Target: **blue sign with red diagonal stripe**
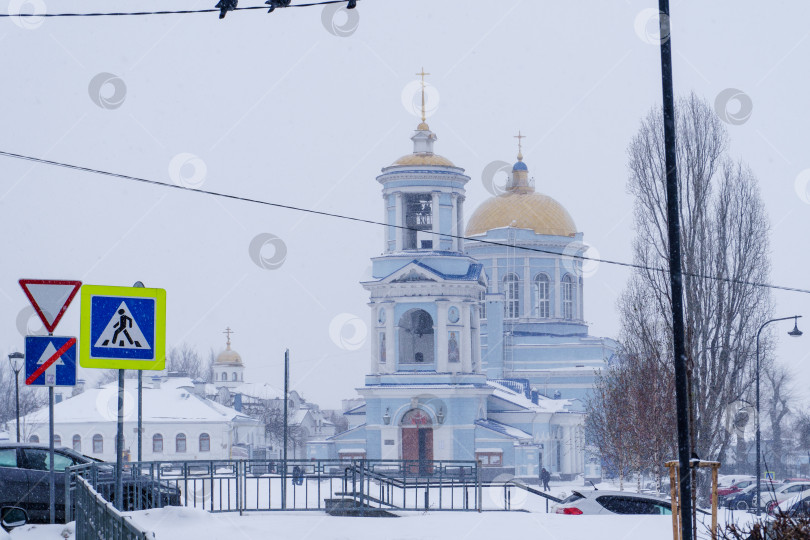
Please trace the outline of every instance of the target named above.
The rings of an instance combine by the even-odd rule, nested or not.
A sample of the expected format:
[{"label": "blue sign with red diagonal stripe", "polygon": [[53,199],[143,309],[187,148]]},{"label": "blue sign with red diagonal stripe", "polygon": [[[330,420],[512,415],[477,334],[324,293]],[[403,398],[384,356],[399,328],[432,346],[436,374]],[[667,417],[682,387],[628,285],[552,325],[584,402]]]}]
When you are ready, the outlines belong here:
[{"label": "blue sign with red diagonal stripe", "polygon": [[75,386],[77,369],[76,364],[77,339],[73,337],[47,336],[25,336],[25,384],[32,386]]}]

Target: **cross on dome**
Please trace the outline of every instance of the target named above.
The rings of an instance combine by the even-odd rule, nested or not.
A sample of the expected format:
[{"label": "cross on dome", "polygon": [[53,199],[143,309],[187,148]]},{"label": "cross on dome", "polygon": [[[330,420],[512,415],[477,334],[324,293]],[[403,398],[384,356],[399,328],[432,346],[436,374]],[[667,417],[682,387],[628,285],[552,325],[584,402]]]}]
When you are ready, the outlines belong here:
[{"label": "cross on dome", "polygon": [[521,134],[521,133],[520,129],[517,135],[513,137],[518,139],[519,151],[517,157],[518,161],[522,161],[523,157],[522,152],[522,138],[526,138],[527,136]]},{"label": "cross on dome", "polygon": [[431,74],[424,72],[423,66],[420,72],[415,74],[421,76],[421,122],[417,128],[417,129],[421,131],[426,131],[430,129],[426,123],[425,91],[425,76]]},{"label": "cross on dome", "polygon": [[235,332],[228,327],[227,326],[225,331],[223,331],[227,336],[227,340],[226,345],[228,350],[230,350],[231,341],[230,340],[230,335]]}]

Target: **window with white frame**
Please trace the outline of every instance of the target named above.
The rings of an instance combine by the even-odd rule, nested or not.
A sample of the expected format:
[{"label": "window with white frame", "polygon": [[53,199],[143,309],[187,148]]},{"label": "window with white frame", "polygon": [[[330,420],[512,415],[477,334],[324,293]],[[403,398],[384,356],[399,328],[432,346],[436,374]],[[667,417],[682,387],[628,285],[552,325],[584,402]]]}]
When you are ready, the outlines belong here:
[{"label": "window with white frame", "polygon": [[570,275],[566,274],[562,280],[562,289],[561,293],[562,297],[562,314],[564,319],[573,319],[574,313],[574,284]]},{"label": "window with white frame", "polygon": [[153,445],[153,453],[163,453],[163,439],[162,434],[155,434],[152,441]]},{"label": "window with white frame", "polygon": [[186,438],[185,434],[181,433],[176,436],[176,453],[186,453]]},{"label": "window with white frame", "polygon": [[509,274],[503,279],[504,288],[503,288],[505,296],[504,313],[504,318],[518,318],[520,315],[520,293],[519,278],[514,274]]},{"label": "window with white frame", "polygon": [[210,436],[206,433],[202,433],[199,437],[199,452],[210,452]]},{"label": "window with white frame", "polygon": [[550,281],[548,275],[540,273],[536,276],[534,284],[535,292],[535,316],[542,318],[546,318],[550,317]]},{"label": "window with white frame", "polygon": [[99,434],[95,434],[92,439],[92,443],[93,453],[98,454],[103,453],[103,436]]}]

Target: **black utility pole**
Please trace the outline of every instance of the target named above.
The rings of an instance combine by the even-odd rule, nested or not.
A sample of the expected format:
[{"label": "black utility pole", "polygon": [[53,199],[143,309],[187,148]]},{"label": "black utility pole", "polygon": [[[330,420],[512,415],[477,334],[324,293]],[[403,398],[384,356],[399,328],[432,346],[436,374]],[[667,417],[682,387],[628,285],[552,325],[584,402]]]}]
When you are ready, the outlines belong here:
[{"label": "black utility pole", "polygon": [[287,467],[288,451],[287,453],[288,439],[288,422],[289,368],[289,349],[286,349],[284,359],[284,393],[283,416],[283,456],[282,479],[282,509],[286,509]]},{"label": "black utility pole", "polygon": [[681,540],[692,540],[692,487],[690,465],[691,454],[686,355],[684,335],[683,290],[681,266],[680,232],[675,117],[672,74],[670,17],[668,0],[659,0],[659,34],[660,40],[665,154],[670,278],[672,302],[673,341],[678,441]]}]

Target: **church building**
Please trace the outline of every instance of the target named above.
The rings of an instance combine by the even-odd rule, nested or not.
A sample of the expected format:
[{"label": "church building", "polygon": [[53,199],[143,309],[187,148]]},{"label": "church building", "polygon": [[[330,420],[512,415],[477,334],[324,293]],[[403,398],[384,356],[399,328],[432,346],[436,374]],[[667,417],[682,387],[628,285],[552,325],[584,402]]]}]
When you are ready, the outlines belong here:
[{"label": "church building", "polygon": [[463,238],[465,187],[470,178],[448,159],[433,152],[436,136],[425,122],[424,109],[422,119],[411,138],[414,150],[383,169],[377,180],[381,186],[386,224],[382,254],[372,259],[372,279],[361,283],[370,294],[371,336],[371,358],[364,386],[357,389],[364,401],[346,413],[350,426],[347,431],[308,445],[308,457],[425,460],[481,460],[490,479],[502,473],[536,479],[542,466],[568,477],[583,471],[582,416],[568,399],[551,399],[537,394],[525,381],[507,380],[506,372],[493,373],[498,380],[488,380],[488,365],[482,355],[482,300],[489,291],[501,291],[489,284],[485,265],[466,252]]},{"label": "church building", "polygon": [[613,339],[589,336],[584,314],[584,286],[582,257],[587,248],[570,215],[562,205],[549,196],[536,192],[519,144],[518,155],[504,192],[483,202],[472,215],[466,229],[466,253],[481,263],[488,278],[488,289],[484,299],[480,326],[483,368],[489,378],[495,380],[507,379],[523,381],[535,392],[550,398],[565,398],[579,400],[579,406],[593,386],[595,373],[609,362],[618,345]]}]

